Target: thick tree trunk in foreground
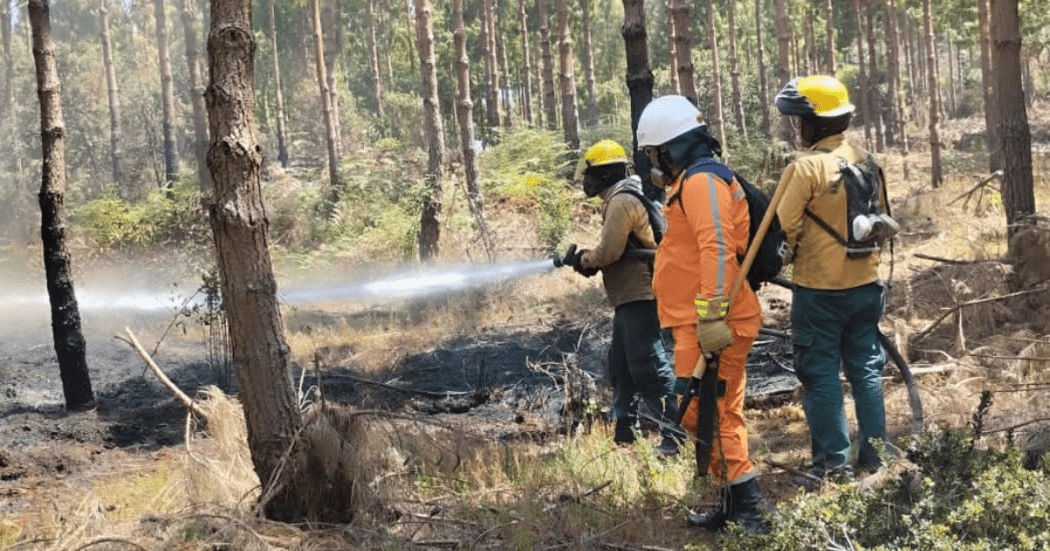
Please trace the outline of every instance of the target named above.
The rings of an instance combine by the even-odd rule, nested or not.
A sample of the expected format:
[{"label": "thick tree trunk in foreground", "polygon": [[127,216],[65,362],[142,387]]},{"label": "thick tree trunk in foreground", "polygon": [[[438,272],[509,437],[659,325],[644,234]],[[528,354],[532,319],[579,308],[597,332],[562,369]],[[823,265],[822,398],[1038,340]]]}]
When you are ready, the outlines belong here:
[{"label": "thick tree trunk in foreground", "polygon": [[171,186],[177,177],[179,166],[175,136],[175,105],[173,81],[168,44],[168,35],[166,11],[164,0],[154,0],[154,13],[156,24],[156,35],[158,51],[163,117],[162,125],[165,168],[165,186]]},{"label": "thick tree trunk in foreground", "polygon": [[624,40],[626,59],[626,85],[629,91],[631,109],[632,151],[637,174],[642,178],[644,195],[662,203],[665,195],[662,189],[652,185],[650,175],[651,165],[647,156],[637,148],[637,129],[640,116],[645,107],[652,101],[654,77],[649,64],[645,10],[643,0],[623,0],[624,18],[622,33]]},{"label": "thick tree trunk in foreground", "polygon": [[1003,176],[1002,195],[1007,223],[1007,236],[1012,237],[1021,229],[1026,217],[1035,213],[1033,182],[1030,127],[1028,122],[1022,80],[1022,68],[1020,56],[1022,39],[1020,29],[1017,0],[990,0],[992,51],[992,63],[996,69],[994,82],[998,107],[997,134],[1001,139]]},{"label": "thick tree trunk in foreground", "polygon": [[182,0],[181,20],[183,27],[193,114],[195,142],[194,146],[197,165],[198,181],[200,190],[207,193],[211,188],[211,177],[207,165],[207,152],[209,145],[206,108],[204,97],[204,88],[202,69],[199,58],[198,36],[194,6],[192,0]]},{"label": "thick tree trunk in foreground", "polygon": [[81,328],[81,320],[73,284],[71,259],[67,245],[64,207],[65,187],[65,131],[59,82],[50,25],[50,6],[48,0],[30,0],[28,7],[29,18],[32,29],[32,47],[36,70],[37,88],[40,110],[42,157],[42,178],[39,196],[43,258],[51,310],[52,334],[62,382],[66,408],[70,410],[84,409],[94,402],[86,358],[86,344]]},{"label": "thick tree trunk in foreground", "polygon": [[307,475],[297,454],[288,454],[289,450],[311,453],[300,434],[304,424],[290,375],[290,355],[276,298],[276,286],[268,245],[268,223],[262,197],[260,172],[263,156],[257,139],[254,112],[253,68],[255,47],[249,0],[211,0],[212,22],[208,43],[210,58],[210,81],[206,93],[211,139],[208,161],[214,181],[210,217],[221,279],[221,290],[230,333],[231,354],[240,389],[239,398],[244,410],[249,448],[254,468],[262,484],[261,509],[268,518],[288,522],[315,520],[344,523],[351,521],[351,500],[355,489],[342,478],[326,477],[315,468]]},{"label": "thick tree trunk in foreground", "polygon": [[426,177],[430,194],[422,208],[420,233],[418,242],[421,261],[426,262],[436,258],[439,252],[440,222],[443,205],[444,163],[445,149],[443,125],[439,107],[433,26],[433,14],[430,0],[414,0],[416,19],[417,47],[419,56],[424,110],[424,121],[428,147],[428,167]]},{"label": "thick tree trunk in foreground", "polygon": [[470,61],[467,49],[463,17],[463,0],[453,0],[453,36],[456,60],[457,84],[457,118],[460,128],[461,147],[466,183],[468,204],[474,219],[478,235],[482,241],[489,262],[495,261],[495,249],[485,216],[483,196],[479,182],[477,157],[474,145],[473,103],[470,94]]},{"label": "thick tree trunk in foreground", "polygon": [[123,162],[123,153],[121,147],[122,138],[120,100],[115,68],[112,55],[109,25],[107,0],[101,0],[99,9],[101,38],[104,70],[106,74],[107,90],[110,121],[110,149],[111,173],[114,185],[120,185],[123,178],[122,166]]},{"label": "thick tree trunk in foreground", "polygon": [[576,101],[575,86],[574,58],[572,48],[572,41],[569,22],[568,4],[567,0],[556,0],[559,29],[559,80],[562,102],[562,119],[564,139],[571,152],[576,152],[580,149],[578,110]]}]

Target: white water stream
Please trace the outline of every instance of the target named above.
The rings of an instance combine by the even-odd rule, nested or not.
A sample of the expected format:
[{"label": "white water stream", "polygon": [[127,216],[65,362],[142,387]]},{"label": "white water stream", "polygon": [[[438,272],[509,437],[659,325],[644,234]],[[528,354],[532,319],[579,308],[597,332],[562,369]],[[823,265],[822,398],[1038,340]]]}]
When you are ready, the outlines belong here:
[{"label": "white water stream", "polygon": [[[355,282],[278,286],[278,301],[287,304],[295,304],[328,301],[391,301],[426,297],[481,288],[521,277],[543,273],[554,268],[551,259],[543,259],[484,265],[464,265],[456,267],[423,267],[408,273],[402,272],[364,283]],[[122,287],[116,284],[102,285],[82,285],[74,283],[79,308],[84,311],[102,311],[111,310],[148,312],[171,311],[203,301],[201,295],[191,296],[195,287],[175,288],[165,291]],[[10,318],[32,311],[48,311],[49,300],[45,290],[23,292],[13,289],[1,289],[0,294],[0,318]]]}]

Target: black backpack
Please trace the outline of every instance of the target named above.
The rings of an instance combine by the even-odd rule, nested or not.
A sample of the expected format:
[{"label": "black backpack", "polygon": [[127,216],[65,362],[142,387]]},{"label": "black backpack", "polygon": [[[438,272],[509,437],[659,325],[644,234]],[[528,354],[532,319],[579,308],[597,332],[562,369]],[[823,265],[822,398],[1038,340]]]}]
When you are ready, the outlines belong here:
[{"label": "black backpack", "polygon": [[[778,218],[774,215],[747,275],[748,282],[753,290],[758,290],[763,283],[770,281],[778,276],[782,268],[786,250],[786,235],[779,222]],[[746,198],[750,218],[749,233],[749,247],[770,204],[770,197],[732,169],[712,158],[704,158],[689,168],[684,177],[684,180],[700,172],[707,172],[713,174],[728,184],[735,178],[743,190]],[[670,200],[681,201],[680,194]],[[741,256],[738,261],[744,261]]]},{"label": "black backpack", "polygon": [[[885,199],[884,175],[882,169],[870,154],[865,160],[855,165],[836,155],[843,184],[847,197],[847,235],[843,236],[807,208],[804,213],[845,248],[847,257],[851,259],[864,258],[880,250],[883,243],[897,233],[898,225],[889,215],[889,203],[886,203],[886,214],[880,213],[880,199]],[[865,230],[864,236],[855,234],[859,230]]]}]

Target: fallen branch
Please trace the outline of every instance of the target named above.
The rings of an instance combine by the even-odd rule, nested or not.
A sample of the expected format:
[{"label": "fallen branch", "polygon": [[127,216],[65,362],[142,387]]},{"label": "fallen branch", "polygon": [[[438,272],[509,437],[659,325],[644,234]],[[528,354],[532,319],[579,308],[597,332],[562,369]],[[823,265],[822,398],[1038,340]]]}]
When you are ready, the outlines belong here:
[{"label": "fallen branch", "polygon": [[950,205],[964,197],[968,197],[974,193],[974,192],[990,183],[992,180],[1000,178],[1004,175],[1002,170],[997,170],[987,177],[983,179],[966,192],[960,195],[947,204]]},{"label": "fallen branch", "polygon": [[175,399],[196,415],[202,418],[206,418],[206,413],[196,405],[191,398],[179,389],[163,372],[156,364],[148,353],[141,345],[135,336],[129,328],[125,327],[127,338],[119,336],[114,336],[119,340],[129,343],[146,363],[149,368],[166,388],[171,391]]},{"label": "fallen branch", "polygon": [[441,399],[456,396],[468,396],[475,393],[472,391],[454,391],[434,392],[396,386],[348,374],[326,373],[323,377],[330,378],[334,378],[347,379],[366,384],[401,392],[420,395],[437,399]]},{"label": "fallen branch", "polygon": [[824,484],[825,480],[810,473],[794,467],[768,459],[762,459],[763,462],[770,466],[802,477],[808,480],[818,483]]},{"label": "fallen branch", "polygon": [[960,310],[964,307],[999,301],[1020,296],[1041,292],[1045,292],[1049,289],[1046,285],[1040,287],[1016,292],[1004,295],[973,300],[971,301],[960,303],[953,307],[949,308],[939,317],[925,328],[917,333],[912,339],[914,342],[920,340],[936,327],[942,321],[950,315]]},{"label": "fallen branch", "polygon": [[952,259],[934,256],[921,253],[913,253],[913,257],[954,265],[970,265],[997,262],[1001,262],[997,259],[979,260],[957,259]]},{"label": "fallen branch", "polygon": [[1037,418],[1010,426],[1001,428],[982,430],[980,434],[989,434],[1001,432],[1013,431],[1028,425],[1050,421],[1050,418]]}]

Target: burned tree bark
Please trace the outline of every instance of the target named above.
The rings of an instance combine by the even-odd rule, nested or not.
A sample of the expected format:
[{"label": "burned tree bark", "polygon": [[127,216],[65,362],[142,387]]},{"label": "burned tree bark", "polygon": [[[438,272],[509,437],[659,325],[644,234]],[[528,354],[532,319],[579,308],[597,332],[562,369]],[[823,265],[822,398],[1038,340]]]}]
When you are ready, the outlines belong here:
[{"label": "burned tree bark", "polygon": [[623,0],[624,18],[622,33],[624,39],[626,59],[626,84],[630,94],[632,143],[633,158],[637,174],[642,178],[644,194],[662,203],[664,198],[664,193],[662,189],[651,184],[650,173],[651,165],[647,156],[637,148],[637,128],[642,111],[652,101],[654,78],[649,62],[644,0]]},{"label": "burned tree bark", "polygon": [[40,110],[42,158],[42,178],[39,196],[43,258],[51,310],[52,333],[62,382],[66,408],[71,411],[89,407],[94,401],[86,358],[86,344],[81,328],[81,320],[72,277],[72,263],[67,245],[64,203],[66,185],[65,162],[65,129],[61,101],[61,95],[50,25],[50,4],[48,0],[30,0],[28,7]]}]

